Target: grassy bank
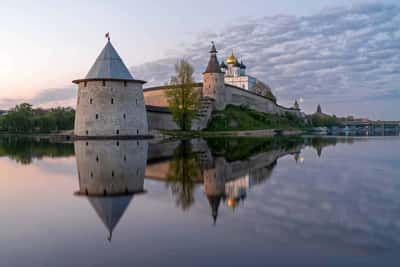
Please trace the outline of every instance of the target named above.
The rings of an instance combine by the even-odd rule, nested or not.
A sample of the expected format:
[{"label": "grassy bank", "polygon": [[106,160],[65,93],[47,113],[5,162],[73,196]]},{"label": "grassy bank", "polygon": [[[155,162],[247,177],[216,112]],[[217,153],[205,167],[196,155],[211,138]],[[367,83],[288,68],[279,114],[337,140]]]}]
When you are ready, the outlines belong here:
[{"label": "grassy bank", "polygon": [[206,130],[210,132],[223,131],[244,131],[253,130],[276,129],[305,129],[307,126],[303,119],[296,116],[290,113],[286,113],[282,115],[270,114],[255,111],[246,107],[243,107],[228,105],[225,110],[214,112]]}]

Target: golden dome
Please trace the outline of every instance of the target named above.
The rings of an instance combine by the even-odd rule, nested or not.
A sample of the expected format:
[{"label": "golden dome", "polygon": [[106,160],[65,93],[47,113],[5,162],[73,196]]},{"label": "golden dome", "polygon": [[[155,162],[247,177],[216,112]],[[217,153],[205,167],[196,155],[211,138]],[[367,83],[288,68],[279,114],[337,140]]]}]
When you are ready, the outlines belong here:
[{"label": "golden dome", "polygon": [[235,64],[236,60],[236,58],[233,52],[233,50],[230,55],[227,59],[227,64]]}]

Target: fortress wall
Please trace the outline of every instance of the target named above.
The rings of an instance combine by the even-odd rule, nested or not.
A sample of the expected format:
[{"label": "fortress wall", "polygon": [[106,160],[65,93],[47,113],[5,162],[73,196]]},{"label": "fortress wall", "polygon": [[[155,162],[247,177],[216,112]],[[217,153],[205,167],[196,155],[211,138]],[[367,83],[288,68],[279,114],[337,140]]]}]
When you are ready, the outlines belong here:
[{"label": "fortress wall", "polygon": [[282,114],[286,112],[290,112],[300,116],[300,111],[295,109],[287,108],[281,106],[277,104],[273,101],[265,97],[256,94],[250,91],[245,90],[234,86],[225,84],[225,95],[226,105],[230,104],[239,106],[241,105],[245,105],[252,109],[260,112],[276,114]]},{"label": "fortress wall", "polygon": [[[166,107],[168,106],[167,99],[165,93],[168,89],[175,87],[173,86],[159,86],[161,87],[156,87],[144,89],[143,91],[144,95],[145,103],[147,105],[162,107]],[[202,83],[196,83],[195,85],[195,89],[199,91],[199,92],[202,91]]]},{"label": "fortress wall", "polygon": [[147,112],[148,126],[150,130],[157,130],[161,129],[168,130],[177,130],[178,128],[177,124],[173,121],[172,116],[172,114],[168,112],[159,112],[147,110]]},{"label": "fortress wall", "polygon": [[104,86],[103,81],[88,81],[79,83],[77,106],[75,121],[75,128],[74,133],[78,136],[124,136],[147,135],[148,131],[148,126],[144,103],[142,84],[137,82],[126,82],[126,84],[122,81],[106,81]]}]

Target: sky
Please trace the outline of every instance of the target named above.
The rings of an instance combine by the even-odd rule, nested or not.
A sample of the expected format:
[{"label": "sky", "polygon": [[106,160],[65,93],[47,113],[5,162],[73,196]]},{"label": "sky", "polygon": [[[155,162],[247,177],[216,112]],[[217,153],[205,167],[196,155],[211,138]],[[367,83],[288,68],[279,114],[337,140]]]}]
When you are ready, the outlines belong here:
[{"label": "sky", "polygon": [[0,8],[0,109],[7,109],[25,100],[37,106],[76,105],[76,87],[70,81],[85,76],[105,43],[104,33],[110,32],[112,42],[135,78],[149,80],[148,86],[163,84],[172,73],[175,62],[180,58],[187,58],[195,67],[196,79],[200,80],[208,58],[207,52],[210,42],[214,39],[220,52],[219,59],[223,60],[231,50],[244,60],[250,74],[270,85],[280,104],[292,105],[295,99],[303,99],[301,106],[308,113],[314,112],[317,104],[321,104],[323,111],[343,116],[350,115],[375,119],[400,119],[400,3],[396,0],[392,1],[292,0],[269,1],[265,0],[229,1],[206,0],[191,2],[182,0],[122,1],[54,1],[35,1],[1,0]]}]

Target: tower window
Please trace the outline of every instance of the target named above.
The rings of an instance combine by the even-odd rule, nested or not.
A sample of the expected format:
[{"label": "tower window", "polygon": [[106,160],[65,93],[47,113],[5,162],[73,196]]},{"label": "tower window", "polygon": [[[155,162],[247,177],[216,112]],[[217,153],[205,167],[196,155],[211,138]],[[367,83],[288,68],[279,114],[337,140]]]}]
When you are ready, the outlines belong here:
[{"label": "tower window", "polygon": [[127,84],[127,81],[124,81],[124,85],[126,88]]},{"label": "tower window", "polygon": [[137,128],[137,136],[139,134],[139,130]]},{"label": "tower window", "polygon": [[106,86],[106,81],[104,79],[102,82],[103,87],[104,86]]},{"label": "tower window", "polygon": [[97,113],[96,116],[96,120],[99,119],[99,115]]},{"label": "tower window", "polygon": [[116,134],[119,135],[119,130],[116,130]]},{"label": "tower window", "polygon": [[126,114],[123,114],[123,119],[126,119]]},{"label": "tower window", "polygon": [[111,98],[111,104],[114,104],[114,100],[115,99]]},{"label": "tower window", "polygon": [[89,133],[87,129],[86,131],[86,135],[90,134]]},{"label": "tower window", "polygon": [[118,140],[116,144],[118,147],[120,144]]}]

